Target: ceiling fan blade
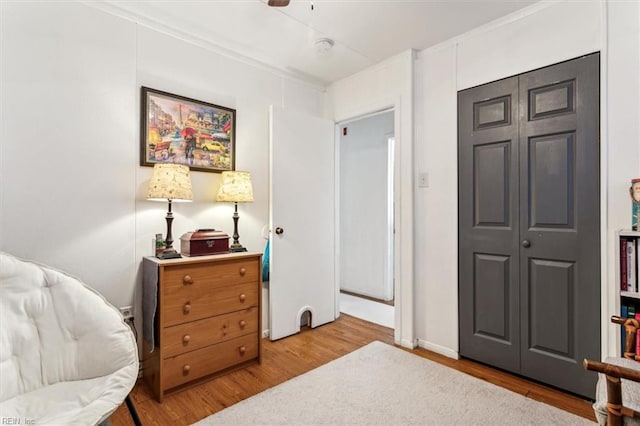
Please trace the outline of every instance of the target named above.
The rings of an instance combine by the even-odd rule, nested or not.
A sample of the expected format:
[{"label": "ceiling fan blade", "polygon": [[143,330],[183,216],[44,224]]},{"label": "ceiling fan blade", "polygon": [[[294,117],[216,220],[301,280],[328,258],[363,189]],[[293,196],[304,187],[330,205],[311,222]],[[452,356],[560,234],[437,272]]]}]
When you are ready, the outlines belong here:
[{"label": "ceiling fan blade", "polygon": [[291,0],[268,0],[268,5],[270,6],[277,7],[281,7],[288,6],[290,1]]}]

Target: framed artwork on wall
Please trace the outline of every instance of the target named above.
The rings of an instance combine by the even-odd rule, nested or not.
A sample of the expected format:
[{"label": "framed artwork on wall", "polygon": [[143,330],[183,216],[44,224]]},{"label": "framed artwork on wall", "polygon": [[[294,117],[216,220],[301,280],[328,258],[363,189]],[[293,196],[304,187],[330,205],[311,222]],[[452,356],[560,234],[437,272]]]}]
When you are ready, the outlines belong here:
[{"label": "framed artwork on wall", "polygon": [[149,88],[141,87],[141,166],[152,166],[157,163],[175,163],[189,166],[192,171],[218,172],[235,170],[235,109],[228,108]]}]

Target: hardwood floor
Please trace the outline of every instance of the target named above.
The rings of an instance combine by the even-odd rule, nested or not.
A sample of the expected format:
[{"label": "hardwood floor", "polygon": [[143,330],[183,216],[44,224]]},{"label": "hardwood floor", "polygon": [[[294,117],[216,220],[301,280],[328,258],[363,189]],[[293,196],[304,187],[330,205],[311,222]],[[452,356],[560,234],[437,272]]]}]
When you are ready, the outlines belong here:
[{"label": "hardwood floor", "polygon": [[[143,425],[188,425],[238,402],[355,350],[375,340],[393,345],[393,330],[343,314],[337,321],[312,330],[305,329],[296,335],[273,342],[263,338],[263,357],[261,365],[253,365],[167,396],[162,404],[155,401],[145,383],[139,380],[131,395]],[[483,365],[469,360],[454,360],[423,349],[417,349],[410,352],[503,387],[533,399],[544,402],[580,416],[596,421],[590,403],[577,397]],[[113,426],[134,424],[124,403],[110,419]]]}]

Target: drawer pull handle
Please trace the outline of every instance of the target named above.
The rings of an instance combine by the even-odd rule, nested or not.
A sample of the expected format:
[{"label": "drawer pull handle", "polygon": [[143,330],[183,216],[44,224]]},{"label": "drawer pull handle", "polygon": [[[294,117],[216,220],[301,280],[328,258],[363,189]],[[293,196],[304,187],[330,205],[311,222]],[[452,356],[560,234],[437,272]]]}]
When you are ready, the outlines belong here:
[{"label": "drawer pull handle", "polygon": [[240,320],[239,323],[240,328],[244,328],[246,325],[246,321],[244,320]]},{"label": "drawer pull handle", "polygon": [[244,355],[246,351],[246,347],[245,346],[241,346],[240,348],[239,346],[239,353],[242,355]]},{"label": "drawer pull handle", "polygon": [[244,294],[242,294],[239,296],[239,300],[242,302],[244,302],[246,299],[246,295]]},{"label": "drawer pull handle", "polygon": [[245,275],[247,271],[245,267],[241,267],[239,271],[240,275],[243,276]]},{"label": "drawer pull handle", "polygon": [[191,306],[189,302],[187,302],[183,307],[183,312],[184,314],[188,314],[190,312],[191,308]]},{"label": "drawer pull handle", "polygon": [[183,342],[183,344],[188,344],[190,340],[190,335],[186,334],[188,335],[184,335],[182,340]]},{"label": "drawer pull handle", "polygon": [[193,284],[193,280],[191,276],[189,275],[185,275],[183,278],[183,283],[184,285],[188,285]]},{"label": "drawer pull handle", "polygon": [[189,364],[187,364],[183,366],[183,375],[188,375],[190,371],[191,367]]}]

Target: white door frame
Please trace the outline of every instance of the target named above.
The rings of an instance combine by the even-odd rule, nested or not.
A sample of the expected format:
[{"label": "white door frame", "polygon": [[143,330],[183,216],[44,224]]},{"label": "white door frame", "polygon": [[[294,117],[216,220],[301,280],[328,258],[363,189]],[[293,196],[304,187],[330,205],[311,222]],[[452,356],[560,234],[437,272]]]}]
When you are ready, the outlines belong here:
[{"label": "white door frame", "polygon": [[[411,137],[403,138],[402,132],[401,97],[394,99],[388,99],[362,106],[355,110],[351,111],[343,117],[333,117],[336,123],[334,140],[335,146],[336,185],[335,190],[336,198],[335,225],[336,239],[340,239],[339,200],[340,178],[339,174],[340,166],[339,150],[340,136],[340,125],[385,111],[394,110],[395,151],[394,156],[394,209],[395,231],[393,244],[394,258],[394,342],[404,347],[413,348],[417,346],[414,336],[413,297],[413,220],[403,221],[402,211],[408,210],[412,219],[413,199],[413,166],[412,147],[403,146],[403,143],[411,143]],[[336,244],[336,296],[340,293],[340,262],[339,244]],[[336,313],[339,313],[339,298],[336,297]],[[400,165],[404,166],[402,172]]]}]

